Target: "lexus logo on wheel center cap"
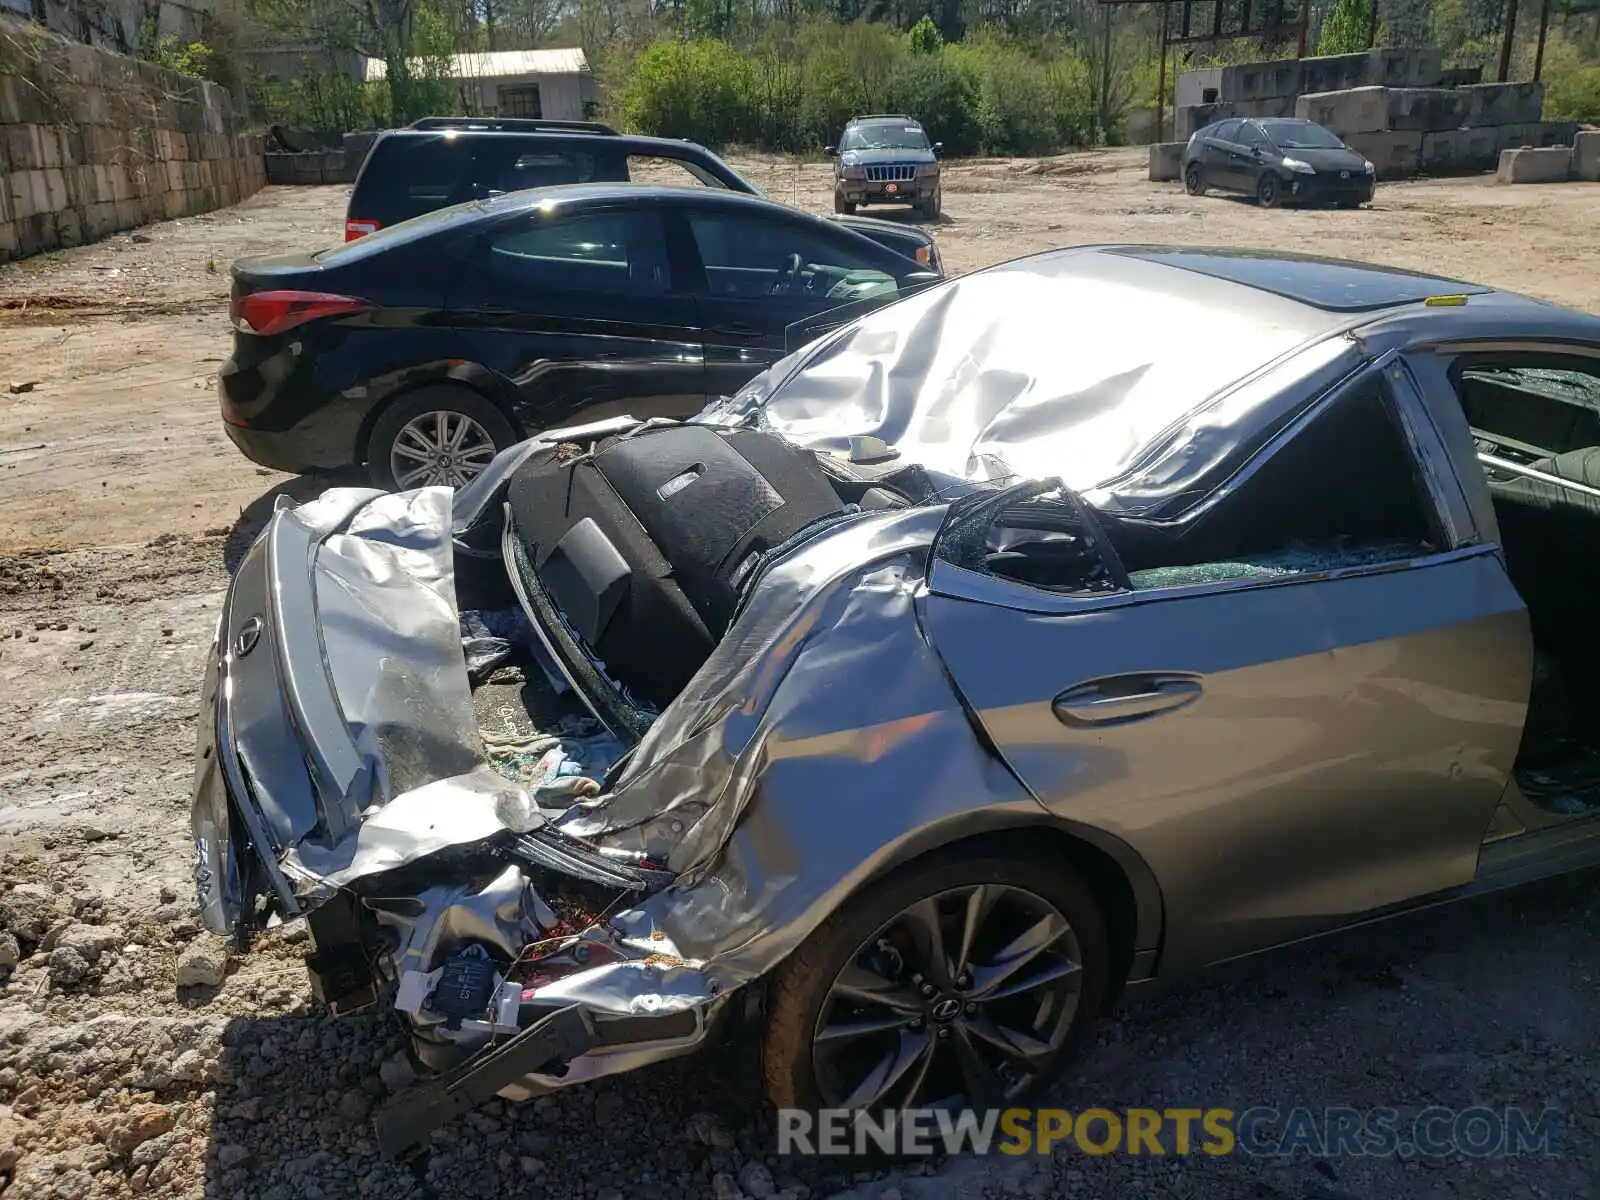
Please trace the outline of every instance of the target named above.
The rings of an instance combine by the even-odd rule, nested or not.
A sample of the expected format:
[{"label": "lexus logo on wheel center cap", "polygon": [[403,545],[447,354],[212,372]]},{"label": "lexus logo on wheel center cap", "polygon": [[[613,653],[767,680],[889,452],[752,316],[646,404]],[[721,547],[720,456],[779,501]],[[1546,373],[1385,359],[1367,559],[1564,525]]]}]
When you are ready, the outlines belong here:
[{"label": "lexus logo on wheel center cap", "polygon": [[234,657],[241,658],[248,656],[256,647],[264,629],[264,623],[261,617],[255,616],[247,620],[236,635],[233,645]]},{"label": "lexus logo on wheel center cap", "polygon": [[961,1012],[961,1002],[954,998],[945,997],[933,1005],[930,1011],[935,1020],[947,1021],[952,1019]]}]

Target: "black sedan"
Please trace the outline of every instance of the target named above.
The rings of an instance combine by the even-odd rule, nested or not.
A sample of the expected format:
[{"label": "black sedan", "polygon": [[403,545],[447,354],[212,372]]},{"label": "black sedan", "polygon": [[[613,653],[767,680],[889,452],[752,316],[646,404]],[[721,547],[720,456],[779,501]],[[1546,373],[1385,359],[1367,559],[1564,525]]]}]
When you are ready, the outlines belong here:
[{"label": "black sedan", "polygon": [[1304,119],[1226,119],[1202,128],[1191,137],[1184,151],[1182,177],[1189,195],[1202,196],[1211,188],[1251,194],[1263,208],[1286,203],[1332,203],[1351,208],[1372,200],[1375,187],[1375,166],[1321,125]]},{"label": "black sedan", "polygon": [[596,184],[530,190],[436,211],[330,250],[239,261],[232,270],[233,355],[220,371],[221,410],[227,433],[248,458],[267,467],[298,473],[365,465],[380,486],[463,485],[477,475],[497,451],[544,427],[626,414],[637,418],[691,416],[711,397],[732,394],[787,352],[785,329],[855,301],[889,299],[937,278],[903,256],[847,228],[772,202],[713,189]]}]

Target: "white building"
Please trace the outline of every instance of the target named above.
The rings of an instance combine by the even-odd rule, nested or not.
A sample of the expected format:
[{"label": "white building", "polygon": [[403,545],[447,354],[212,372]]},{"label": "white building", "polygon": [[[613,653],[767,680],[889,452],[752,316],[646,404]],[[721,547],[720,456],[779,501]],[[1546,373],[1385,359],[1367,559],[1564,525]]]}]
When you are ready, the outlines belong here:
[{"label": "white building", "polygon": [[[460,88],[463,107],[471,115],[542,118],[552,120],[580,120],[593,113],[598,97],[595,80],[581,48],[457,54],[450,59],[450,72]],[[365,81],[376,82],[385,79],[385,62],[368,58],[365,63]]]}]

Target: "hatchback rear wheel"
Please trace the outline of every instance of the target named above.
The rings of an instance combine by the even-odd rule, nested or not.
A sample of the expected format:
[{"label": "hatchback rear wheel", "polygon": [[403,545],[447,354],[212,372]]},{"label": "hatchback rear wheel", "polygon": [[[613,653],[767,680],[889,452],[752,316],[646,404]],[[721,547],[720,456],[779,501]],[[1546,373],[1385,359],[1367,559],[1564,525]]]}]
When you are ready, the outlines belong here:
[{"label": "hatchback rear wheel", "polygon": [[1185,173],[1184,180],[1186,191],[1189,195],[1196,197],[1203,197],[1207,191],[1207,187],[1202,166],[1198,163],[1191,163]]},{"label": "hatchback rear wheel", "polygon": [[462,487],[478,476],[498,452],[518,440],[514,427],[499,409],[479,395],[463,387],[429,387],[399,398],[375,422],[368,448],[369,469],[377,486],[399,490],[436,485]]},{"label": "hatchback rear wheel", "polygon": [[779,1108],[885,1111],[924,1108],[992,1108],[1020,1102],[1054,1077],[1097,1012],[1107,987],[1108,959],[1104,923],[1092,893],[1058,863],[1034,857],[950,855],[910,865],[853,899],[822,925],[780,969],[775,979],[762,1056],[768,1094]]}]

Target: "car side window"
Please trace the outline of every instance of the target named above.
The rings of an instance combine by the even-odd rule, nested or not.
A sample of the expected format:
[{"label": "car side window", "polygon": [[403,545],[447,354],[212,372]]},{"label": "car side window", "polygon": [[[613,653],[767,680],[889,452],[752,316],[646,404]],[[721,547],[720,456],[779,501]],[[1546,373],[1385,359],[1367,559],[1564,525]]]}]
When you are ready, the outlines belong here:
[{"label": "car side window", "polygon": [[659,156],[629,154],[626,159],[627,167],[626,177],[630,182],[678,187],[700,187],[715,186],[697,174],[683,161]]},{"label": "car side window", "polygon": [[691,214],[687,220],[704,268],[709,291],[715,296],[748,298],[777,297],[824,299],[839,303],[898,293],[895,278],[855,249],[791,222],[757,218],[741,213]]},{"label": "car side window", "polygon": [[1401,425],[1389,390],[1380,373],[1373,372],[1342,390],[1288,440],[1266,449],[1237,474],[1227,490],[1194,518],[1164,527],[1106,519],[1106,532],[1136,590],[1233,581],[1284,579],[1305,573],[1399,562],[1438,552],[1442,545],[1437,509]]},{"label": "car side window", "polygon": [[479,197],[484,197],[532,188],[575,184],[595,181],[597,174],[594,156],[584,151],[568,149],[533,149],[513,148],[504,151],[485,148],[479,151],[476,171]]},{"label": "car side window", "polygon": [[1234,141],[1239,130],[1240,122],[1236,121],[1225,121],[1216,126],[1211,136],[1214,140],[1228,142]]},{"label": "car side window", "polygon": [[1600,448],[1600,361],[1546,354],[1519,354],[1508,356],[1474,356],[1457,364],[1450,376],[1481,452],[1557,475],[1567,457]]},{"label": "car side window", "polygon": [[1249,122],[1242,122],[1235,140],[1247,149],[1265,149],[1269,147],[1270,143],[1260,128]]},{"label": "car side window", "polygon": [[637,294],[667,292],[671,287],[669,261],[659,221],[653,213],[633,211],[606,211],[549,218],[538,214],[496,231],[486,241],[487,270],[502,280],[527,284],[528,288]]}]

